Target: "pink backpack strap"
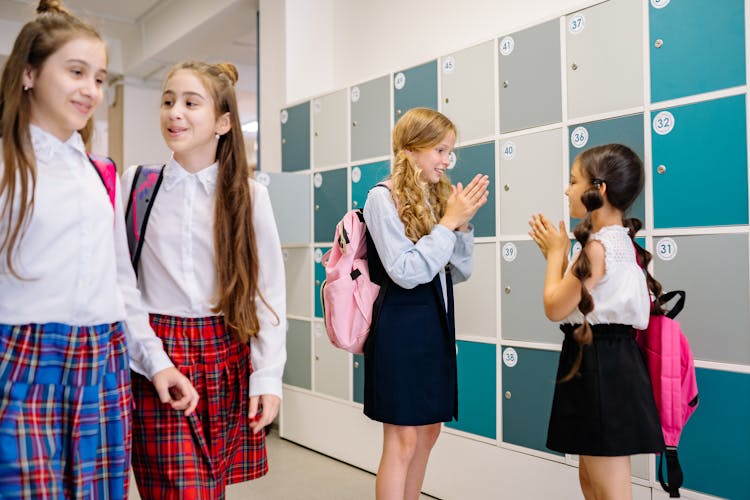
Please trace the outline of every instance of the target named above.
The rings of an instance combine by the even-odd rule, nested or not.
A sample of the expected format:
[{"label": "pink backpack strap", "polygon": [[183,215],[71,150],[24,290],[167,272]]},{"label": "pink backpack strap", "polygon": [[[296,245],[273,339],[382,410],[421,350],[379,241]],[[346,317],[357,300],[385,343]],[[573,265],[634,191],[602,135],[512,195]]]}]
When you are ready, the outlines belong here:
[{"label": "pink backpack strap", "polygon": [[91,154],[89,152],[88,157],[90,161],[95,168],[107,191],[110,202],[114,210],[115,205],[116,187],[117,171],[114,162],[108,157]]}]

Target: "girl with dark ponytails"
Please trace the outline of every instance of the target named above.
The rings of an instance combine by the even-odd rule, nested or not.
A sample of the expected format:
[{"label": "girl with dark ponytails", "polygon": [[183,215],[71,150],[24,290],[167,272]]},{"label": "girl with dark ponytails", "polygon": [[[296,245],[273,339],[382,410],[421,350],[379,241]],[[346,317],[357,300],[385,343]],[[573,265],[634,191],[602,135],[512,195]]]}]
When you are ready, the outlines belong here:
[{"label": "girl with dark ponytails", "polygon": [[569,199],[571,217],[582,219],[573,232],[582,249],[568,262],[570,241],[562,221],[557,228],[542,214],[532,216],[530,234],[547,260],[543,298],[545,313],[550,320],[562,322],[561,329],[565,335],[559,360],[558,373],[548,432],[547,447],[558,452],[580,455],[579,479],[585,499],[631,499],[630,455],[658,452],[664,449],[660,423],[646,367],[635,338],[634,329],[645,329],[648,324],[652,298],[661,296],[661,285],[645,270],[652,256],[633,239],[641,226],[640,220],[626,218],[625,214],[641,191],[644,183],[643,165],[637,154],[624,145],[610,144],[592,148],[580,154],[574,162],[566,195]]}]

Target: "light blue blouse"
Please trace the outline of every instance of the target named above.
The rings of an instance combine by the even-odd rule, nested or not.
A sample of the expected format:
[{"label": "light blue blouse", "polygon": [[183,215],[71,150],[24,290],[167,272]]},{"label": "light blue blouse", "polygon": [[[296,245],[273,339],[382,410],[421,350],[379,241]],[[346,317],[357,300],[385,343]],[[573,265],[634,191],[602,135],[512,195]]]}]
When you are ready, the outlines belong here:
[{"label": "light blue blouse", "polygon": [[453,284],[468,280],[473,270],[473,251],[474,231],[471,225],[468,232],[452,231],[439,224],[435,225],[430,233],[424,236],[414,243],[406,237],[404,224],[399,217],[390,191],[384,188],[374,188],[369,192],[364,208],[365,221],[382,263],[389,277],[399,286],[406,289],[411,289],[421,284],[430,283],[439,272],[443,293],[444,302],[447,308],[447,298],[445,268],[450,267]]}]

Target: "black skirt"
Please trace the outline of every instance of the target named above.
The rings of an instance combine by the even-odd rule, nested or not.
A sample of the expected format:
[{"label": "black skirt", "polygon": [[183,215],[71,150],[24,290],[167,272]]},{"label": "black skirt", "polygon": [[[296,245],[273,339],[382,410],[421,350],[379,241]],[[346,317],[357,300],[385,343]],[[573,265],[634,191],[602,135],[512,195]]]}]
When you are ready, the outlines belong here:
[{"label": "black skirt", "polygon": [[[592,325],[593,335],[593,344],[583,346],[583,355],[580,372],[567,382],[558,382],[555,389],[547,439],[547,447],[555,451],[572,454],[599,456],[619,456],[663,451],[665,447],[659,418],[647,369],[639,347],[636,342],[633,326],[616,324]],[[572,335],[575,325],[560,325],[565,337],[560,355],[557,375],[558,381],[568,374],[578,354],[579,347]]]}]

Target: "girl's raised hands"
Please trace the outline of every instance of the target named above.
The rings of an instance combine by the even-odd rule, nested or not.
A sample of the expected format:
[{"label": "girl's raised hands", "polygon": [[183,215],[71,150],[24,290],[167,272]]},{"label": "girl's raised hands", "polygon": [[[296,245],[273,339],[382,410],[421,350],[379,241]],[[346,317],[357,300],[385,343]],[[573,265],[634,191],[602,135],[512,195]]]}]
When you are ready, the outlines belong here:
[{"label": "girl's raised hands", "polygon": [[560,221],[557,228],[544,214],[533,214],[529,224],[531,228],[529,234],[538,246],[546,259],[549,252],[560,251],[564,256],[569,253],[571,244],[563,221]]},{"label": "girl's raised hands", "polygon": [[456,185],[452,186],[453,192],[447,201],[445,212],[439,223],[453,230],[467,231],[468,227],[468,223],[475,214],[487,201],[489,194],[488,190],[489,182],[489,177],[486,175],[478,174],[464,187],[460,182]]}]

